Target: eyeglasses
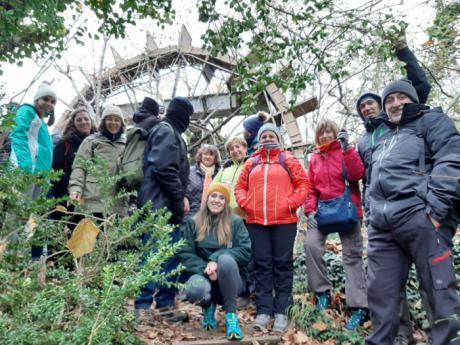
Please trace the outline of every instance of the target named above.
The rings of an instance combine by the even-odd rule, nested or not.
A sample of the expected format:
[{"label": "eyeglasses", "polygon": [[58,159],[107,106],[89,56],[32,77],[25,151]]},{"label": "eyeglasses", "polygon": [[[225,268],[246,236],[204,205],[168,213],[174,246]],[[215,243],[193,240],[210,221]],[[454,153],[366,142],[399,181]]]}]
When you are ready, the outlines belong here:
[{"label": "eyeglasses", "polygon": [[46,96],[45,96],[41,98],[43,99],[42,100],[46,102],[49,102],[54,105],[56,104],[56,99],[52,97]]}]

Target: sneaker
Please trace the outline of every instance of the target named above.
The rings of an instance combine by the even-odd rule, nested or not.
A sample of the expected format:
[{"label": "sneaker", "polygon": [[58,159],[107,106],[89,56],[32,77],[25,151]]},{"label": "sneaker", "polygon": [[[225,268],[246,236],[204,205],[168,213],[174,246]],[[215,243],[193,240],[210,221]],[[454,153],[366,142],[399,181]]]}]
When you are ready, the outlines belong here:
[{"label": "sneaker", "polygon": [[367,311],[365,309],[359,308],[354,310],[348,322],[345,327],[348,330],[353,331],[364,324],[367,315]]},{"label": "sneaker", "polygon": [[241,330],[237,314],[235,313],[227,313],[226,316],[226,336],[228,340],[239,340],[243,339],[244,335],[243,331]]},{"label": "sneaker", "polygon": [[398,334],[395,339],[393,344],[396,345],[414,345],[415,343],[415,341],[413,337],[408,335]]},{"label": "sneaker", "polygon": [[152,312],[150,309],[134,309],[134,313],[136,320],[138,324],[148,324],[153,325],[154,323]]},{"label": "sneaker", "polygon": [[269,322],[271,318],[270,315],[266,314],[258,314],[254,322],[253,327],[254,328],[260,331],[262,331],[266,330],[268,322]]},{"label": "sneaker", "polygon": [[178,310],[174,307],[170,306],[171,307],[166,307],[158,308],[159,315],[165,320],[172,323],[187,322],[189,319],[187,312]]},{"label": "sneaker", "polygon": [[323,311],[324,310],[328,309],[331,303],[331,296],[329,291],[325,291],[316,295],[316,300],[317,298],[316,305],[316,309]]},{"label": "sneaker", "polygon": [[288,320],[286,315],[282,314],[275,314],[274,319],[273,332],[283,333],[286,329],[288,325]]},{"label": "sneaker", "polygon": [[202,326],[205,330],[209,330],[208,331],[217,329],[218,325],[216,319],[215,320],[216,305],[214,304],[210,304],[212,305],[207,308],[203,308],[203,313]]}]

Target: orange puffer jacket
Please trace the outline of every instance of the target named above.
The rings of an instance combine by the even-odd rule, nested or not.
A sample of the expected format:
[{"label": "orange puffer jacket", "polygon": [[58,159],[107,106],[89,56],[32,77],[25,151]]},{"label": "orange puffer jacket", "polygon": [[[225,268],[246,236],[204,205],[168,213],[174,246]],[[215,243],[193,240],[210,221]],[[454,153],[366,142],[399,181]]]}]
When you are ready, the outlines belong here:
[{"label": "orange puffer jacket", "polygon": [[[235,187],[235,196],[239,205],[246,213],[246,222],[250,224],[271,225],[296,223],[298,219],[295,211],[305,202],[306,196],[310,186],[306,172],[298,160],[286,150],[284,164],[279,164],[281,149],[271,149],[261,148],[246,161]],[[255,166],[254,161],[258,163]]]}]

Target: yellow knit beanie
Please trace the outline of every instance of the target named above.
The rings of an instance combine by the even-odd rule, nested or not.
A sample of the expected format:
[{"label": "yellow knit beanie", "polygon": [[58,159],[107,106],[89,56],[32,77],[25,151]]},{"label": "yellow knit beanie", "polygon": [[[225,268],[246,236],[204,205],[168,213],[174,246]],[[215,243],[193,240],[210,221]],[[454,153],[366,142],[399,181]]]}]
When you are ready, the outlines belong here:
[{"label": "yellow knit beanie", "polygon": [[207,198],[214,192],[218,192],[222,194],[223,194],[227,204],[229,204],[229,203],[231,199],[231,193],[232,193],[230,185],[225,183],[215,182],[217,183],[212,183],[209,187],[207,191]]}]

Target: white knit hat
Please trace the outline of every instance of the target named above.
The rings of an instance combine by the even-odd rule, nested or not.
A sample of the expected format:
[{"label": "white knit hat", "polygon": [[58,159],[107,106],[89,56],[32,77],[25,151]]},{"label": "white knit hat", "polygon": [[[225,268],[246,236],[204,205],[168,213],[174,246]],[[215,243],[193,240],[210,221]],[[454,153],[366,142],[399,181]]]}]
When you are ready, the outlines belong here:
[{"label": "white knit hat", "polygon": [[124,117],[122,111],[119,107],[112,104],[107,104],[104,108],[101,119],[102,122],[105,118],[106,117],[110,115],[118,116],[121,120],[123,124],[125,124]]},{"label": "white knit hat", "polygon": [[45,96],[50,96],[57,100],[57,96],[55,91],[53,90],[48,82],[42,82],[39,86],[34,96],[34,102]]}]

